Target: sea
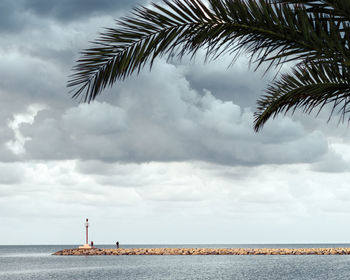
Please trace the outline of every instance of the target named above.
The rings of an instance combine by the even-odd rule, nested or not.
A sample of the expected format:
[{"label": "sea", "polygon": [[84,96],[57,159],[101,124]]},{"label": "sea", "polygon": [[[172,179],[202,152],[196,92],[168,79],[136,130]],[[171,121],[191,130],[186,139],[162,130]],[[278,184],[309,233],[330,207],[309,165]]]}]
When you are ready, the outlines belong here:
[{"label": "sea", "polygon": [[[0,246],[0,280],[48,280],[52,279],[67,280],[85,279],[94,280],[125,279],[234,279],[254,280],[265,279],[271,280],[292,279],[304,280],[308,279],[350,279],[350,255],[311,255],[283,256],[249,255],[245,256],[223,255],[193,255],[175,256],[171,255],[159,256],[55,256],[51,254],[59,250],[78,247],[74,245],[40,245],[36,246]],[[207,244],[165,245],[121,245],[121,247],[128,248],[175,247],[180,248],[253,248],[316,248],[349,247],[349,244],[237,244],[211,245]],[[100,248],[115,248],[115,245],[96,245]]]}]

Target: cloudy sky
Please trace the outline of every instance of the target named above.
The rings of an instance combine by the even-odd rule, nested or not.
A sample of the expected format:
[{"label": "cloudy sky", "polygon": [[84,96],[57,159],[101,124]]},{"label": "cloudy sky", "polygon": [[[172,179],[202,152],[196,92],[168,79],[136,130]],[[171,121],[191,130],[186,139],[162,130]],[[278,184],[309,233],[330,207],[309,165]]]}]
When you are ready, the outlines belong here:
[{"label": "cloudy sky", "polygon": [[167,63],[163,58],[157,60],[152,71],[145,70],[108,90],[89,106],[73,100],[66,87],[67,79],[80,51],[88,46],[105,27],[113,27],[116,19],[124,15],[136,4],[148,4],[147,0],[0,0],[0,244],[80,244],[84,242],[83,222],[87,216],[91,222],[91,239],[97,244],[111,244],[118,240],[122,243],[136,244],[165,243],[285,243],[350,242],[350,206],[350,162],[349,129],[346,123],[338,125],[336,120],[327,124],[328,113],[323,113],[317,118],[300,114],[288,115],[269,122],[259,134],[253,132],[253,115],[256,98],[261,94],[274,73],[262,77],[262,73],[250,71],[247,65],[248,57],[241,57],[234,66],[228,68],[231,57],[227,56],[211,63],[204,64],[200,53],[193,62],[186,59]]}]

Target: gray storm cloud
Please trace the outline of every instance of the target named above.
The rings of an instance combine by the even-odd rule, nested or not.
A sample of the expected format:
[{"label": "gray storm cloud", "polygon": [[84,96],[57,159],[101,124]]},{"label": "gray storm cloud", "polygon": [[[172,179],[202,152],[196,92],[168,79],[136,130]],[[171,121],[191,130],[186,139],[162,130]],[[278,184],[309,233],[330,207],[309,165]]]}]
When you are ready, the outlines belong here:
[{"label": "gray storm cloud", "polygon": [[137,4],[145,4],[150,1],[130,0],[98,0],[73,0],[75,1],[65,0],[58,1],[52,0],[19,0],[15,1],[9,0],[2,0],[0,4],[0,33],[8,33],[19,32],[22,30],[29,30],[33,27],[40,29],[40,20],[42,23],[46,20],[53,21],[57,21],[61,24],[67,24],[74,21],[80,21],[90,17],[109,14],[114,16],[122,10],[127,11],[129,10]]},{"label": "gray storm cloud", "polygon": [[[326,137],[319,131],[306,131],[301,124],[287,117],[270,122],[259,135],[252,130],[253,114],[251,109],[242,107],[230,101],[223,101],[217,98],[209,91],[199,92],[191,88],[181,69],[158,61],[152,73],[144,72],[138,78],[138,84],[134,80],[118,85],[115,104],[97,101],[90,104],[81,104],[77,107],[68,109],[60,116],[50,116],[46,111],[39,112],[33,124],[27,124],[22,128],[23,135],[29,139],[25,144],[28,159],[96,159],[113,162],[133,162],[138,163],[154,161],[176,161],[197,160],[230,165],[258,165],[276,163],[313,163],[329,152]],[[60,153],[51,152],[52,148]]]}]

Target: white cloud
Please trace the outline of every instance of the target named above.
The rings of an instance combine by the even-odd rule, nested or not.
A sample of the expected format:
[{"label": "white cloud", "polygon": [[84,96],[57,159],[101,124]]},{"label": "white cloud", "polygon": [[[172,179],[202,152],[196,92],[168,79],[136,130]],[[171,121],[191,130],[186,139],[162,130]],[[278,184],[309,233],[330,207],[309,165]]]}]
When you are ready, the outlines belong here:
[{"label": "white cloud", "polygon": [[13,116],[13,120],[8,122],[8,127],[12,129],[13,130],[15,139],[9,141],[5,143],[5,146],[15,154],[17,155],[24,154],[25,152],[24,146],[26,141],[30,140],[30,137],[24,137],[21,132],[20,129],[20,125],[23,123],[33,124],[35,116],[36,116],[38,112],[45,109],[45,108],[46,107],[41,104],[32,104],[27,107],[27,112],[20,114],[16,114]]},{"label": "white cloud", "polygon": [[[2,193],[5,197],[7,194],[7,190],[10,190],[12,186],[10,185],[21,183],[25,177],[25,169],[24,169],[22,164],[8,163],[0,163],[0,184],[3,185],[8,185],[8,187],[6,187],[6,189],[2,189]],[[5,188],[4,186],[2,187]]]},{"label": "white cloud", "polygon": [[[8,225],[3,233],[9,243],[19,240],[26,242],[33,242],[38,239],[34,236],[28,240],[23,238],[26,232],[9,235],[10,230],[16,223],[17,219],[22,220],[31,228],[42,221],[46,226],[41,226],[40,243],[55,243],[59,242],[78,243],[83,232],[82,222],[84,217],[89,217],[92,223],[92,237],[98,244],[115,242],[116,237],[126,243],[148,242],[153,243],[216,242],[238,243],[279,242],[343,242],[347,234],[340,234],[349,228],[341,221],[350,214],[350,208],[346,206],[350,196],[345,180],[350,179],[347,173],[341,178],[333,173],[311,172],[308,164],[276,165],[253,167],[228,167],[200,162],[129,164],[108,164],[101,162],[102,167],[110,170],[105,174],[88,172],[86,166],[97,166],[99,162],[56,161],[51,163],[31,162],[24,164],[12,164],[12,169],[22,168],[21,173],[26,174],[24,179],[0,185],[0,194],[12,192],[12,195],[0,196],[0,220]],[[331,234],[331,229],[318,231],[325,223],[333,224],[339,222],[338,228],[341,232]],[[59,239],[54,233],[61,232],[61,227],[73,231],[68,235],[63,233]],[[142,186],[130,184],[127,188],[119,184],[123,182],[143,182]],[[110,179],[109,185],[98,182],[101,176]],[[313,240],[311,234],[301,234],[305,228],[318,236]],[[148,176],[144,181],[139,179]]]}]

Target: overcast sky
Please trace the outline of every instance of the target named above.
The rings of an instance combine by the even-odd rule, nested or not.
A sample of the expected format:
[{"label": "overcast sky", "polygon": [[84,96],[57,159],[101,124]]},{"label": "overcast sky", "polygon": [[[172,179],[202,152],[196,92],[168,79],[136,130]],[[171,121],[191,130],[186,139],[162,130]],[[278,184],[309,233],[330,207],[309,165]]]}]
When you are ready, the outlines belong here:
[{"label": "overcast sky", "polygon": [[105,27],[114,27],[114,20],[128,13],[133,6],[149,2],[141,0],[0,0],[0,244],[81,244],[85,241],[83,224],[86,217],[91,220],[91,238],[95,244],[111,244],[119,240],[121,244],[242,243],[285,243],[350,242],[349,129],[346,124],[337,125],[337,120],[327,123],[328,114],[305,116],[299,113],[293,116],[288,115],[269,122],[259,134],[253,132],[253,115],[256,99],[263,91],[273,74],[262,77],[261,71],[254,72],[247,67],[248,57],[242,57],[229,69],[230,56],[205,64],[200,53],[194,62],[187,59],[168,63],[163,59],[157,60],[152,71],[145,70],[108,90],[90,105],[81,104],[71,98],[66,87],[67,79],[80,51],[88,46]]}]

